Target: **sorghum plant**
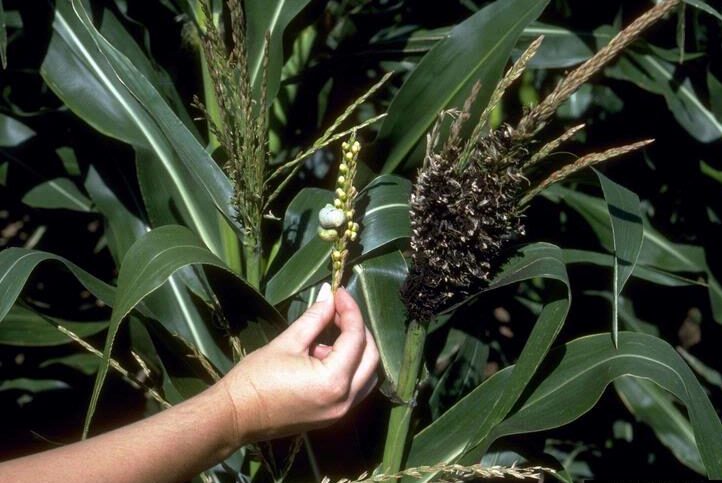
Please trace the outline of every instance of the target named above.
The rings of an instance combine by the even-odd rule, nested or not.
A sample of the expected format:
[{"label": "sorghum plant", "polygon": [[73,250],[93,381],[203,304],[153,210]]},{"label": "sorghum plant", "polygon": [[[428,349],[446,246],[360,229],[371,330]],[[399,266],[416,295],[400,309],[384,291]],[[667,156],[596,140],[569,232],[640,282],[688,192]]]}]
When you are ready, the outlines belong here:
[{"label": "sorghum plant", "polygon": [[[722,476],[722,429],[717,412],[720,364],[698,347],[715,347],[722,315],[720,290],[700,226],[717,228],[718,218],[714,143],[722,139],[722,85],[714,59],[722,18],[709,2],[661,1],[622,31],[611,21],[618,7],[631,16],[634,3],[525,0],[454,2],[428,10],[418,2],[237,0],[85,1],[26,2],[2,0],[0,4],[0,58],[7,67],[0,78],[0,195],[3,199],[0,263],[0,394],[12,411],[36,411],[27,398],[53,399],[62,386],[75,406],[87,404],[88,375],[95,377],[85,428],[110,414],[107,395],[145,415],[181,402],[221,378],[237,360],[267,343],[314,301],[322,282],[345,285],[359,304],[380,351],[382,386],[339,427],[248,447],[199,477],[202,481],[320,481],[358,475],[361,481],[458,481],[480,477],[538,477],[541,471],[564,480],[616,476],[614,468],[633,467],[655,474]],[[646,141],[603,150],[596,147],[655,137],[659,142],[616,167],[605,165],[594,175],[582,168],[645,146]],[[678,15],[678,22],[658,22],[659,31],[639,34],[666,13]],[[47,260],[71,273],[48,270],[31,277],[36,267]],[[687,316],[678,339],[670,325],[679,311]],[[604,175],[601,170],[636,187],[641,198]],[[686,148],[673,160],[664,153],[677,142]],[[573,423],[606,397],[591,419]],[[575,160],[561,148],[572,144],[583,155]],[[670,242],[661,231],[671,231],[686,244]],[[598,302],[611,304],[613,324]],[[597,180],[604,196],[593,195]]]}]

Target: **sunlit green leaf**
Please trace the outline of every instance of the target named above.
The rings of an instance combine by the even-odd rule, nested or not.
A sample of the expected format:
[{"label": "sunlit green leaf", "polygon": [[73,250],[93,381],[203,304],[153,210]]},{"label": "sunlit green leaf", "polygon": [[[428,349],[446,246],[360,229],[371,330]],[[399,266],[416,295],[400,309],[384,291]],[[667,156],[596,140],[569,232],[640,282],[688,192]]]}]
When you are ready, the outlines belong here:
[{"label": "sunlit green leaf", "polygon": [[57,346],[74,342],[69,337],[56,328],[59,325],[69,330],[81,338],[94,335],[106,329],[108,325],[106,321],[92,322],[74,322],[42,315],[19,305],[14,305],[0,322],[0,344],[12,346],[31,347]]},{"label": "sunlit green leaf", "polygon": [[311,0],[247,0],[244,4],[246,10],[249,75],[255,91],[259,92],[260,85],[262,78],[263,54],[266,32],[270,36],[268,72],[268,99],[270,103],[276,95],[280,84],[281,69],[284,64],[283,39],[285,30],[298,14],[309,4]]},{"label": "sunlit green leaf", "polygon": [[[561,426],[575,420],[594,406],[608,384],[621,376],[629,375],[650,380],[670,392],[686,406],[700,453],[708,476],[713,479],[722,477],[722,441],[719,437],[722,425],[709,399],[692,372],[672,347],[659,338],[643,334],[620,332],[619,337],[619,349],[615,348],[608,333],[581,338],[566,344],[549,355],[549,362],[539,373],[545,377],[528,389],[519,406],[509,418],[496,428],[494,437],[545,430]],[[507,369],[494,376],[495,384],[503,384]],[[495,397],[490,389],[485,397]],[[484,384],[478,390],[483,391]]]},{"label": "sunlit green leaf", "polygon": [[0,114],[0,147],[14,147],[23,143],[35,135],[34,131],[25,125],[15,119],[4,114]]},{"label": "sunlit green leaf", "polygon": [[[217,367],[226,371],[230,366],[230,362],[218,347],[187,290],[184,282],[196,276],[190,269],[183,269],[179,272],[169,277],[167,282],[145,298],[145,305],[168,331],[175,333],[189,341]],[[122,261],[126,253],[135,242],[150,230],[149,226],[120,201],[114,192],[106,185],[104,180],[95,169],[91,168],[88,173],[85,184],[89,194],[106,220],[106,228],[105,233],[110,251],[117,263]],[[134,209],[143,209],[139,205]],[[125,175],[118,173],[118,178]],[[161,187],[155,191],[163,191]],[[150,202],[146,196],[146,204]]]},{"label": "sunlit green leaf", "polygon": [[58,209],[67,209],[75,211],[90,212],[92,209],[92,203],[78,188],[72,181],[66,178],[57,178],[37,185],[25,194],[22,200],[27,205],[35,208]]},{"label": "sunlit green leaf", "polygon": [[385,160],[382,173],[393,173],[423,138],[441,111],[449,107],[460,107],[468,95],[474,82],[481,81],[481,89],[476,102],[478,112],[485,105],[502,74],[511,52],[524,28],[538,16],[547,5],[548,0],[503,0],[492,3],[453,28],[450,34],[434,46],[419,63],[393,99],[376,142]]},{"label": "sunlit green leaf", "polygon": [[614,387],[621,399],[627,407],[638,419],[651,427],[660,441],[667,446],[678,460],[698,473],[704,474],[705,468],[695,442],[694,432],[688,419],[673,403],[665,392],[652,382],[644,379],[627,376],[618,378],[614,382]]},{"label": "sunlit green leaf", "polygon": [[614,255],[613,276],[613,307],[612,332],[616,345],[618,330],[618,300],[625,284],[634,271],[643,244],[643,227],[640,206],[640,201],[637,195],[610,180],[599,171],[595,170],[607,204],[613,240]]},{"label": "sunlit green leaf", "polygon": [[382,366],[389,382],[396,386],[402,358],[406,327],[406,310],[400,298],[400,289],[408,273],[406,262],[400,252],[395,252],[369,259],[353,266],[353,273],[346,287],[359,304],[366,322],[373,333],[379,352]]}]

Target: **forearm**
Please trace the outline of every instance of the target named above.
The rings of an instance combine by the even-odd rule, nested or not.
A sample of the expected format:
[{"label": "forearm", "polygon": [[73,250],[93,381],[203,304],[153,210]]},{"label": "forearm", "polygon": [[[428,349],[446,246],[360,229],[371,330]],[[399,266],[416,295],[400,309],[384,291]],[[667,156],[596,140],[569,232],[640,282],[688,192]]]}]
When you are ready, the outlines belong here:
[{"label": "forearm", "polygon": [[68,483],[98,481],[113,483],[138,482],[178,482],[189,478],[225,459],[238,446],[233,412],[226,393],[217,386],[187,401],[144,420],[81,442],[0,464],[0,481],[29,482],[57,482]]}]

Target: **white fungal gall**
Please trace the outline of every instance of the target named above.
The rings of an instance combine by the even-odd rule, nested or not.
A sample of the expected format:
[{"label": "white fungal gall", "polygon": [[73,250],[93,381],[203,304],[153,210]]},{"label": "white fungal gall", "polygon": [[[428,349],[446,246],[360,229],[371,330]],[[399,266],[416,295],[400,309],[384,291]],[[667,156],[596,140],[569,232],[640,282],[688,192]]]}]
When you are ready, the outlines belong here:
[{"label": "white fungal gall", "polygon": [[346,216],[343,210],[335,207],[328,203],[325,207],[320,210],[319,215],[319,222],[322,228],[328,229],[331,228],[338,228],[344,225],[346,221]]}]

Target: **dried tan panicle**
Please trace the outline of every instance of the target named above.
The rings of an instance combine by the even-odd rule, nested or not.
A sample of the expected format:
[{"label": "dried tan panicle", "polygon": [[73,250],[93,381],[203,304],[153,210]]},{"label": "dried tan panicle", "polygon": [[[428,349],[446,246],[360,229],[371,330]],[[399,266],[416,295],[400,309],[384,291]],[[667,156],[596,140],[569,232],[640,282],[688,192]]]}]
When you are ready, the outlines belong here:
[{"label": "dried tan panicle", "polygon": [[291,162],[286,165],[279,167],[272,176],[278,176],[289,167],[290,164],[295,164],[292,170],[267,198],[266,204],[264,208],[264,212],[269,208],[271,203],[283,190],[288,183],[292,180],[294,175],[302,165],[300,161],[307,158],[317,151],[343,138],[348,136],[355,131],[359,131],[370,125],[375,123],[387,116],[384,113],[369,119],[344,131],[337,133],[319,143],[320,139],[312,147],[300,154]]},{"label": "dried tan panicle", "polygon": [[544,159],[574,136],[578,132],[584,128],[586,124],[580,124],[569,129],[560,136],[547,143],[523,165],[523,169],[529,168]]},{"label": "dried tan panicle", "polygon": [[336,132],[343,122],[360,106],[364,103],[376,92],[384,85],[393,74],[393,72],[387,73],[377,82],[345,109],[343,113],[336,118],[332,124],[324,133],[310,148],[303,151],[291,160],[278,167],[268,178],[266,183],[268,184],[276,178],[288,172],[289,169],[294,169],[284,179],[283,184],[288,178],[293,176],[303,161],[320,149],[337,140],[345,137],[353,131],[357,131],[385,117],[385,114],[377,116],[340,133]]},{"label": "dried tan panicle", "polygon": [[[142,388],[147,394],[164,408],[168,408],[172,406],[157,390],[137,378],[129,371],[120,365],[117,360],[110,358],[110,367],[120,374],[129,384],[136,388]],[[61,325],[53,323],[57,330],[65,335],[69,338],[77,343],[85,350],[103,360],[103,353],[88,343],[72,331]]]},{"label": "dried tan panicle", "polygon": [[550,95],[528,113],[520,122],[517,129],[517,134],[523,138],[528,138],[533,136],[544,126],[546,122],[556,111],[558,107],[592,76],[598,72],[624,49],[640,36],[644,31],[677,6],[681,0],[664,0],[639,17],[626,28],[620,32],[603,48],[587,61],[564,78],[557,86]]},{"label": "dried tan panicle", "polygon": [[473,104],[478,96],[482,84],[477,80],[472,87],[471,91],[464,103],[463,108],[459,111],[455,110],[447,111],[449,115],[451,115],[455,118],[450,128],[449,134],[442,151],[442,156],[447,157],[453,154],[452,151],[458,147],[462,128],[470,117],[470,113]]},{"label": "dried tan panicle", "polygon": [[497,106],[510,86],[524,73],[528,64],[533,58],[543,42],[544,36],[542,35],[533,41],[516,62],[511,67],[493,91],[488,104],[482,112],[480,118],[467,142],[460,159],[460,165],[465,165],[468,160],[469,155],[474,146],[479,140],[492,112]]},{"label": "dried tan panicle", "polygon": [[[432,474],[439,474],[431,481],[440,482],[458,483],[483,478],[541,479],[543,473],[556,474],[554,469],[538,466],[531,467],[501,466],[486,466],[478,465],[465,466],[458,464],[442,464],[430,466],[422,466],[411,468],[392,474],[377,474],[369,476],[367,472],[352,480],[346,478],[340,479],[335,483],[370,483],[390,481],[396,481],[407,477],[419,479]],[[321,483],[332,483],[329,478],[325,477]]]},{"label": "dried tan panicle", "polygon": [[580,158],[573,163],[565,166],[553,173],[526,194],[521,200],[521,204],[526,204],[534,197],[553,184],[562,180],[574,173],[580,170],[594,165],[612,158],[620,156],[639,149],[650,144],[655,141],[650,139],[619,147],[612,148],[601,152],[588,154]]}]

